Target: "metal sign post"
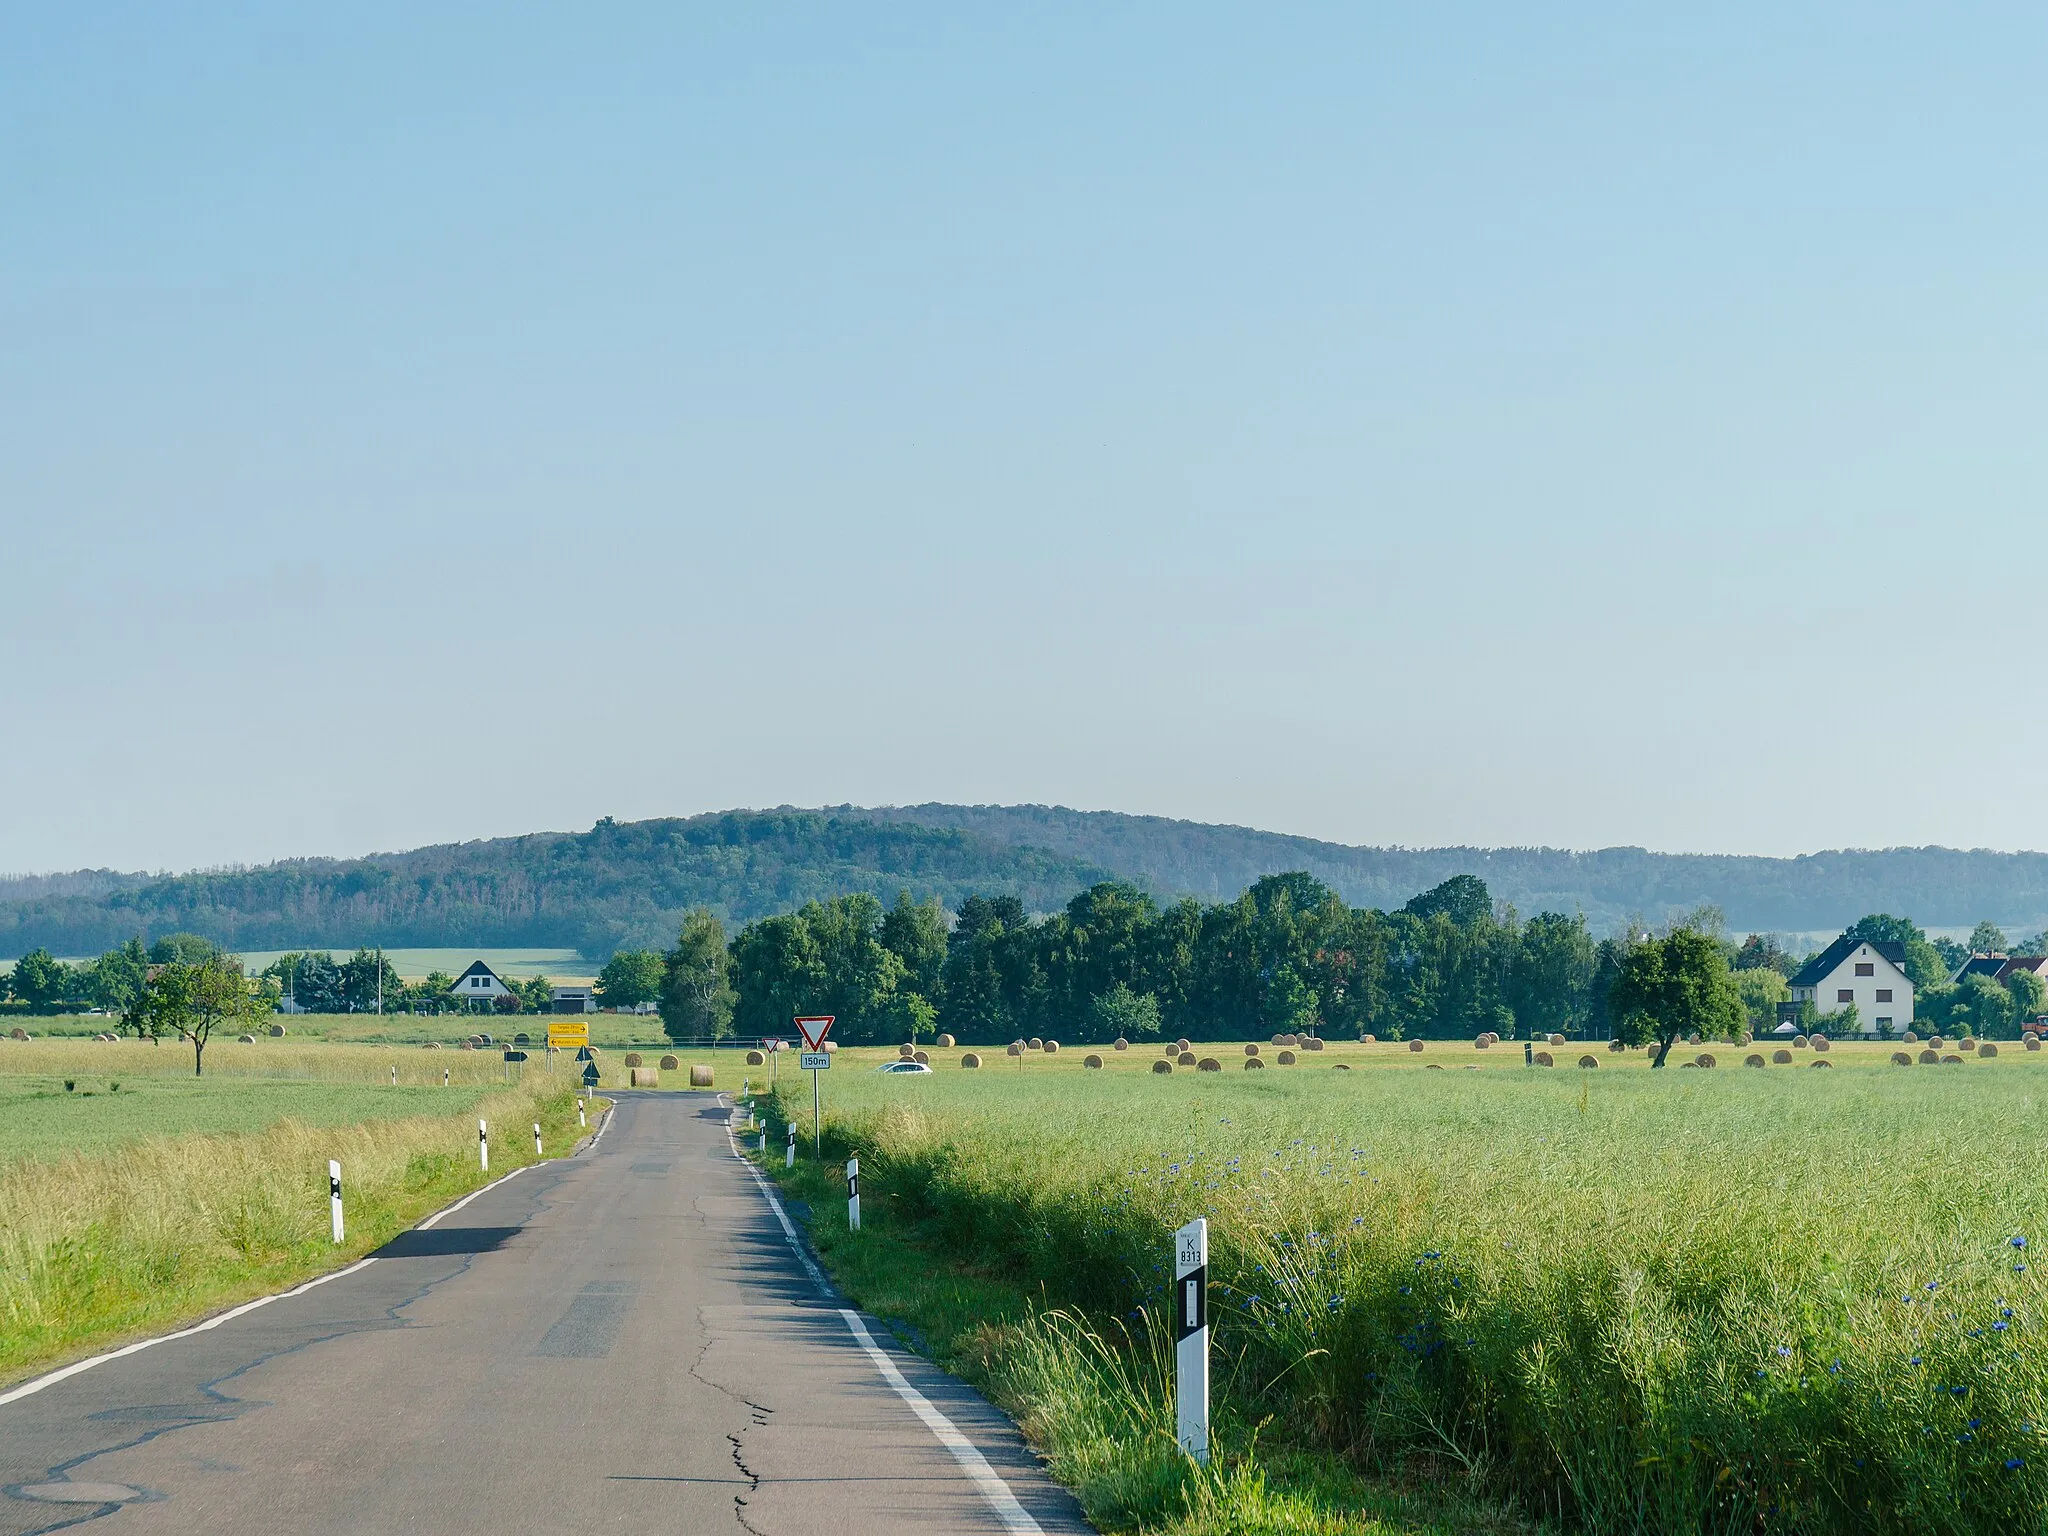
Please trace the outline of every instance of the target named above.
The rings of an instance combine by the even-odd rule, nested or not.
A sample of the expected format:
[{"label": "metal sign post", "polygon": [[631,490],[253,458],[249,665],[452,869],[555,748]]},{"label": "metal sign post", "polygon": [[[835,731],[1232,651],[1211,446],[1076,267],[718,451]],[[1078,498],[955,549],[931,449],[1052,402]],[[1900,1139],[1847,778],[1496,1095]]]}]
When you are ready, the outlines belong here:
[{"label": "metal sign post", "polygon": [[821,1157],[821,1105],[820,1074],[830,1068],[832,1058],[824,1049],[824,1040],[834,1022],[834,1016],[800,1016],[793,1020],[807,1048],[800,1054],[800,1067],[812,1074],[813,1090],[814,1157]]},{"label": "metal sign post", "polygon": [[1206,1300],[1208,1248],[1207,1221],[1198,1217],[1174,1234],[1174,1310],[1176,1358],[1177,1440],[1183,1450],[1201,1464],[1209,1462],[1209,1331]]}]

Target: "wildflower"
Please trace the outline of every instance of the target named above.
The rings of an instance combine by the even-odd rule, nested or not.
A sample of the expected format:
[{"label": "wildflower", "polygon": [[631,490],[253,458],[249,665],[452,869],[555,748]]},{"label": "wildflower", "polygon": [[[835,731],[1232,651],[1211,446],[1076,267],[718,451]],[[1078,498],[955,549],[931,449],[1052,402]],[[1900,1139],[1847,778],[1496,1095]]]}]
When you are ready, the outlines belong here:
[{"label": "wildflower", "polygon": [[1337,1296],[1333,1296],[1328,1299],[1328,1310],[1334,1313],[1341,1309],[1342,1302],[1342,1298]]},{"label": "wildflower", "polygon": [[1791,1351],[1788,1346],[1780,1345],[1775,1347],[1776,1354],[1781,1358],[1789,1358]]},{"label": "wildflower", "polygon": [[1981,1420],[1973,1417],[1968,1423],[1968,1428],[1973,1431],[1981,1428]]},{"label": "wildflower", "polygon": [[2004,1465],[2006,1470],[2011,1471],[2020,1469],[2024,1464],[2023,1459],[2015,1457],[2007,1459]]},{"label": "wildflower", "polygon": [[1916,1356],[1910,1357],[1909,1366],[1914,1367],[1919,1367],[1922,1363],[1922,1357]]},{"label": "wildflower", "polygon": [[1831,1374],[1839,1375],[1843,1368],[1841,1363],[1838,1358],[1829,1367]]},{"label": "wildflower", "polygon": [[2024,1250],[2027,1246],[2027,1240],[2025,1236],[2021,1235],[2016,1235],[2010,1239],[2010,1246],[2014,1248]]},{"label": "wildflower", "polygon": [[1929,1292],[1935,1292],[1939,1287],[1939,1281],[1931,1281],[1926,1283],[1924,1288]]}]

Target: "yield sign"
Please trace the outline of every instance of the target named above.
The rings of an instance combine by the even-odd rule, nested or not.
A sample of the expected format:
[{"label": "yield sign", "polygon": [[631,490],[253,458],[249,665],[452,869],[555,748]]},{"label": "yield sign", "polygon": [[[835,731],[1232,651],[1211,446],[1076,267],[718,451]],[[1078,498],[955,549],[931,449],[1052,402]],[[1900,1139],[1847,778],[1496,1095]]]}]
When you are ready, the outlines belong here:
[{"label": "yield sign", "polygon": [[796,1017],[793,1021],[804,1041],[806,1049],[812,1052],[822,1051],[824,1039],[834,1022],[835,1016]]}]

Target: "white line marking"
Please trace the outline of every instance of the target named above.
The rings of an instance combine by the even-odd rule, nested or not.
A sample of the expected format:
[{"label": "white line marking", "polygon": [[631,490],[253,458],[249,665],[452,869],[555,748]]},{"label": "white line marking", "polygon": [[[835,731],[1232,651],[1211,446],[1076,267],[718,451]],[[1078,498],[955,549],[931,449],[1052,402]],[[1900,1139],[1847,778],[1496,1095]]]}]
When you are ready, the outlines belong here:
[{"label": "white line marking", "polygon": [[[970,1439],[903,1376],[900,1370],[876,1344],[856,1311],[840,1308],[839,1312],[855,1339],[884,1378],[955,1459],[1003,1527],[1011,1536],[1044,1536],[1041,1528]],[[741,1154],[733,1130],[734,1118],[727,1119],[726,1132],[734,1156],[750,1173],[780,1225],[790,1247],[823,1295],[833,1295],[828,1282],[801,1242],[784,1209],[758,1168]]]},{"label": "white line marking", "polygon": [[[314,1278],[288,1290],[246,1302],[188,1328],[131,1343],[115,1350],[78,1361],[0,1394],[0,1406],[20,1400],[85,1371],[158,1345],[201,1334],[274,1302],[297,1297],[317,1287],[355,1273],[379,1261],[371,1255],[341,1269]],[[473,1192],[421,1222],[413,1230],[428,1230],[481,1195],[536,1165],[523,1165]]]},{"label": "white line marking", "polygon": [[1042,1529],[1022,1506],[1006,1483],[992,1468],[972,1442],[938,1409],[904,1377],[893,1361],[876,1345],[857,1312],[842,1308],[840,1315],[881,1374],[951,1454],[981,1494],[1008,1533],[1042,1533]]},{"label": "white line marking", "polygon": [[597,1132],[591,1139],[585,1151],[594,1151],[608,1128],[616,1109],[616,1103],[610,1103],[603,1114],[600,1126]]}]

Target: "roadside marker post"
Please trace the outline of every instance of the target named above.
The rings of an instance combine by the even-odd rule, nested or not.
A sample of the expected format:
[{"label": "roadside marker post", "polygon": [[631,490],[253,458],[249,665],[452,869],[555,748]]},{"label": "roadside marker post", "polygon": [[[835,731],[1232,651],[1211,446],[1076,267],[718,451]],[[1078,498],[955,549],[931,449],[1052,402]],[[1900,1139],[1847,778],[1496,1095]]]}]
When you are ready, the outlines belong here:
[{"label": "roadside marker post", "polygon": [[796,1129],[792,1120],[787,1126],[787,1141],[785,1167],[793,1169],[796,1157]]},{"label": "roadside marker post", "polygon": [[395,1064],[391,1067],[391,1086],[396,1087],[398,1078],[398,1070]]},{"label": "roadside marker post", "polygon": [[449,1087],[449,1069],[444,1066],[443,1083],[444,1088]]},{"label": "roadside marker post", "polygon": [[831,1055],[824,1050],[824,1040],[834,1022],[834,1016],[806,1016],[793,1019],[806,1047],[800,1054],[800,1068],[812,1074],[813,1090],[814,1158],[821,1158],[821,1117],[820,1074],[831,1067]]},{"label": "roadside marker post", "polygon": [[578,1100],[579,1129],[587,1129],[587,1122],[585,1108],[586,1099]]},{"label": "roadside marker post", "polygon": [[1180,1447],[1200,1465],[1209,1462],[1209,1329],[1206,1304],[1208,1243],[1206,1218],[1196,1218],[1174,1234],[1177,1438]]},{"label": "roadside marker post", "polygon": [[482,1171],[489,1172],[489,1157],[487,1127],[485,1120],[479,1119],[479,1140],[480,1166]]},{"label": "roadside marker post", "polygon": [[332,1242],[339,1246],[344,1240],[344,1220],[340,1162],[336,1160],[329,1160]]},{"label": "roadside marker post", "polygon": [[848,1218],[850,1231],[858,1232],[861,1228],[859,1186],[859,1166],[857,1157],[849,1160],[846,1168],[848,1192]]},{"label": "roadside marker post", "polygon": [[540,1123],[534,1123],[533,1128],[535,1154],[537,1159],[544,1156],[541,1128]]}]

